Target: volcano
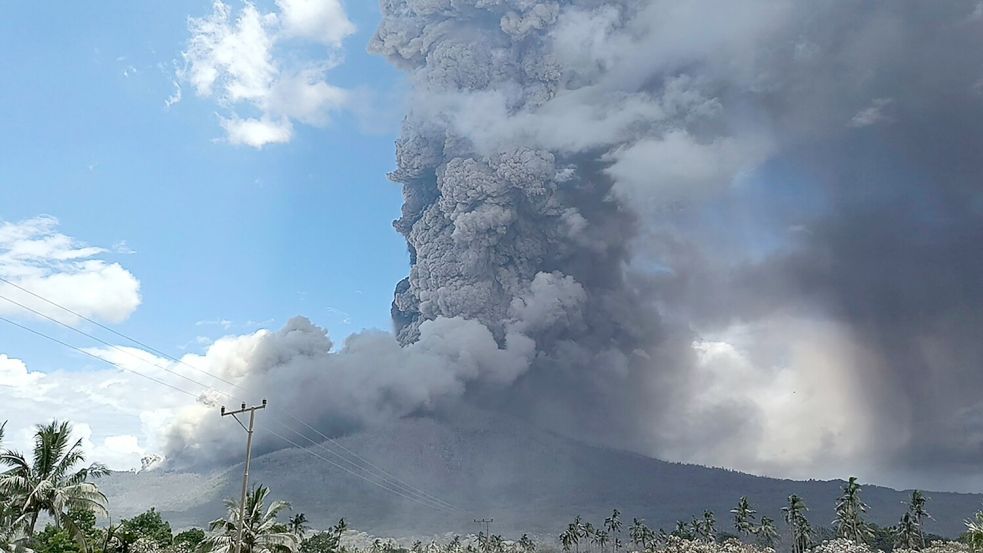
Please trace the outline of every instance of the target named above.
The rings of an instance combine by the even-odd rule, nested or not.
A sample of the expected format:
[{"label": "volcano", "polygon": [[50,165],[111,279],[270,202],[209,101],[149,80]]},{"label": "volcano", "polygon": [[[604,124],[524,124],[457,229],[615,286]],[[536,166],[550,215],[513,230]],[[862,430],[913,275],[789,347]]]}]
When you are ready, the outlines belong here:
[{"label": "volcano", "polygon": [[[326,527],[344,516],[351,526],[381,536],[416,536],[474,532],[474,518],[494,518],[492,531],[509,537],[527,533],[543,536],[557,535],[576,514],[598,523],[616,507],[628,518],[643,518],[650,527],[671,529],[677,520],[689,520],[709,509],[716,513],[720,530],[729,530],[729,511],[744,494],[761,514],[780,520],[780,508],[792,492],[804,497],[816,526],[827,525],[843,481],[793,481],[755,476],[724,469],[668,462],[629,452],[591,445],[541,429],[509,416],[473,414],[454,418],[412,417],[340,438],[335,441],[394,476],[456,507],[452,510],[439,510],[388,492],[298,448],[281,449],[254,458],[251,481],[269,486],[274,497],[290,501],[295,512],[305,513],[315,529]],[[204,472],[176,472],[163,469],[140,472],[116,472],[99,482],[116,516],[128,517],[155,506],[176,528],[201,526],[223,514],[222,500],[238,496],[242,464]],[[934,515],[925,530],[954,537],[963,531],[963,522],[981,507],[983,495],[928,491],[930,512]],[[885,526],[896,523],[911,492],[870,485],[863,487],[872,520]],[[320,447],[312,446],[309,451],[348,467]]]}]

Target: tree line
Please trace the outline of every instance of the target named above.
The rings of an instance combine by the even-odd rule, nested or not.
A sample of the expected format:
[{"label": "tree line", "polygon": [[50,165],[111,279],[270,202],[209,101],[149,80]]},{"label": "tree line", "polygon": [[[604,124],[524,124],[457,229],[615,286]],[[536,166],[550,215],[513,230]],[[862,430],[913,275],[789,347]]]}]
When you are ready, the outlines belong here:
[{"label": "tree line", "polygon": [[[672,530],[652,530],[640,519],[634,518],[627,530],[628,544],[622,542],[622,514],[617,508],[597,526],[578,515],[557,538],[564,552],[617,553],[629,546],[631,551],[656,551],[673,540],[716,543],[732,539],[766,548],[775,548],[783,538],[772,517],[759,516],[746,495],[730,511],[733,533],[718,530],[715,514],[710,509],[688,521],[678,521]],[[868,506],[861,498],[862,487],[856,477],[849,477],[834,505],[834,517],[829,528],[814,528],[807,515],[809,511],[804,500],[798,495],[790,495],[781,510],[785,533],[786,549],[792,553],[804,553],[823,541],[841,539],[885,551],[896,549],[921,550],[933,541],[942,541],[942,537],[926,533],[923,526],[931,517],[927,509],[928,498],[919,490],[913,491],[897,524],[886,529],[867,520]],[[983,513],[978,513],[973,520],[966,521],[967,529],[961,540],[977,550],[983,550]]]},{"label": "tree line", "polygon": [[[37,426],[30,454],[0,448],[0,553],[231,553],[235,546],[240,522],[240,503],[233,499],[225,501],[226,514],[202,528],[192,528],[175,534],[166,520],[154,508],[134,517],[113,522],[106,497],[95,482],[110,471],[99,463],[87,463],[80,439],[73,441],[71,424],[57,421]],[[809,510],[801,496],[791,495],[781,510],[784,534],[780,532],[775,520],[759,515],[747,497],[741,497],[730,513],[732,530],[720,531],[715,514],[708,510],[688,521],[678,521],[672,530],[652,530],[637,517],[627,527],[618,509],[596,525],[577,516],[557,538],[557,545],[566,553],[618,553],[625,552],[677,553],[679,544],[720,544],[739,543],[770,550],[780,546],[791,553],[829,553],[816,546],[836,540],[882,550],[922,550],[943,539],[925,532],[924,525],[932,517],[927,509],[928,497],[914,490],[898,523],[886,529],[867,521],[869,506],[861,499],[862,486],[851,476],[834,504],[834,517],[829,527],[814,527],[808,517]],[[349,528],[344,519],[326,530],[312,532],[304,513],[289,514],[290,504],[271,498],[269,487],[255,485],[246,496],[242,553],[535,553],[555,547],[551,542],[538,546],[526,533],[514,541],[498,535],[455,536],[441,544],[416,542],[407,549],[390,540],[375,539],[366,547],[345,546],[342,539]],[[983,511],[967,522],[961,542],[975,551],[983,551]],[[0,425],[0,447],[3,442],[5,425]],[[109,521],[104,527],[97,524],[100,516]]]}]

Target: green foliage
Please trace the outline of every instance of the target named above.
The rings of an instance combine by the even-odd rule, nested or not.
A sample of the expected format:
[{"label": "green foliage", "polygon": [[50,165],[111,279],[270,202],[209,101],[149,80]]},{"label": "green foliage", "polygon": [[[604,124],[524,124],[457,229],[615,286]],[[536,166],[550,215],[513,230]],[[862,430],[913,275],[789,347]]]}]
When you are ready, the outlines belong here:
[{"label": "green foliage", "polygon": [[171,544],[173,540],[172,530],[170,524],[162,518],[160,514],[154,507],[149,510],[130,519],[121,521],[120,526],[121,534],[125,535],[132,540],[132,543],[139,539],[144,538],[152,542],[161,548]]},{"label": "green foliage", "polygon": [[769,517],[763,516],[760,523],[754,532],[758,544],[767,547],[773,547],[779,538],[779,534],[773,520]]},{"label": "green foliage", "polygon": [[[258,485],[247,494],[245,505],[244,532],[242,538],[242,553],[292,553],[299,548],[301,541],[299,537],[290,531],[287,525],[279,522],[277,517],[289,508],[289,503],[282,501],[272,501],[266,506],[270,491],[266,486]],[[214,553],[228,553],[234,549],[239,533],[239,523],[241,515],[240,502],[231,499],[226,501],[227,517],[212,521],[209,526],[211,533],[202,545]]]},{"label": "green foliage", "polygon": [[983,551],[983,512],[977,512],[974,518],[966,521],[967,530],[961,539],[975,551]]},{"label": "green foliage", "polygon": [[206,536],[204,530],[197,528],[191,528],[174,535],[172,542],[174,546],[176,546],[186,551],[193,551],[197,550],[201,543],[205,540]]},{"label": "green foliage", "polygon": [[699,539],[707,543],[713,543],[716,539],[716,523],[713,511],[705,510],[702,519],[695,519],[692,524],[694,532]]},{"label": "green foliage", "polygon": [[95,463],[83,468],[76,468],[86,460],[81,447],[81,439],[72,442],[72,428],[70,423],[54,421],[49,424],[38,426],[34,438],[33,456],[30,460],[20,453],[11,451],[0,452],[0,462],[10,468],[0,475],[0,495],[5,496],[17,506],[27,525],[26,532],[28,537],[33,536],[38,518],[42,513],[51,516],[56,526],[62,527],[66,511],[75,508],[106,514],[107,499],[89,479],[103,475],[108,472],[104,466]]},{"label": "green foliage", "polygon": [[67,530],[61,529],[54,525],[48,524],[44,530],[36,535],[33,544],[33,548],[36,553],[83,553],[82,547],[76,539],[72,537]]},{"label": "green foliage", "polygon": [[331,532],[319,532],[301,541],[300,549],[301,553],[339,553],[341,548],[338,537]]},{"label": "green foliage", "polygon": [[308,520],[304,513],[300,513],[289,518],[288,526],[291,531],[299,537],[303,539],[309,528],[307,525]]},{"label": "green foliage", "polygon": [[791,541],[792,553],[804,553],[810,546],[812,539],[813,530],[805,515],[808,510],[803,500],[798,496],[794,494],[788,497],[788,504],[782,510],[784,517],[786,523],[789,527],[792,539]]},{"label": "green foliage", "polygon": [[746,536],[754,533],[755,526],[756,512],[751,506],[748,498],[745,496],[740,498],[736,507],[730,511],[734,519],[734,527],[740,535]]},{"label": "green foliage", "polygon": [[868,544],[871,548],[887,552],[893,551],[895,543],[896,532],[896,528],[892,527],[884,527],[871,523],[869,526],[871,534]]},{"label": "green foliage", "polygon": [[124,519],[110,530],[112,538],[106,547],[107,553],[130,553],[137,549],[143,550],[147,549],[161,550],[173,544],[173,537],[170,524],[162,518],[155,508],[151,509],[130,519]]},{"label": "green foliage", "polygon": [[[341,544],[341,539],[348,526],[344,519],[340,519],[337,524],[326,531],[319,532],[310,537],[303,540],[300,545],[300,551],[303,553],[341,553],[347,550]],[[306,516],[303,521],[306,522]]]},{"label": "green foliage", "polygon": [[838,537],[849,539],[855,543],[868,543],[872,536],[870,529],[863,517],[869,507],[861,499],[861,488],[856,477],[850,477],[844,486],[843,491],[836,504],[835,511],[836,517],[833,523]]},{"label": "green foliage", "polygon": [[[370,553],[408,553],[408,550],[399,546],[393,540],[382,540],[377,538],[373,542],[370,549]],[[473,547],[469,545],[469,553]]]}]

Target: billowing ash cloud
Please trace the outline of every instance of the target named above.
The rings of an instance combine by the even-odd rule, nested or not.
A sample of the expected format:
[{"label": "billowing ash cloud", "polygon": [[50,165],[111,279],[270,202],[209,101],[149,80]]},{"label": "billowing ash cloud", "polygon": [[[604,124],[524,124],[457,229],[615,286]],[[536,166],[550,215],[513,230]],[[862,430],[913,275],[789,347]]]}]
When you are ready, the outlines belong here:
[{"label": "billowing ash cloud", "polygon": [[165,433],[167,456],[175,466],[229,461],[239,456],[231,445],[241,440],[229,435],[227,421],[219,420],[215,408],[219,403],[235,409],[238,397],[250,401],[266,398],[271,405],[271,418],[258,438],[259,451],[283,447],[291,441],[310,446],[308,438],[323,441],[318,435],[298,425],[295,416],[326,433],[337,434],[370,424],[389,421],[423,410],[432,410],[460,396],[470,382],[498,388],[509,385],[525,370],[534,352],[534,343],[521,336],[513,336],[502,346],[496,343],[489,330],[479,323],[458,318],[443,318],[420,325],[419,341],[401,348],[390,333],[370,330],[350,337],[341,349],[332,354],[333,344],[324,331],[302,317],[293,319],[277,332],[261,331],[251,335],[223,338],[211,346],[205,356],[188,356],[183,359],[184,366],[191,366],[234,384],[235,388],[216,386],[213,393],[203,395],[199,405],[182,411],[173,425]]},{"label": "billowing ash cloud", "polygon": [[[847,3],[753,0],[736,9],[721,0],[383,0],[383,21],[369,47],[406,71],[413,88],[392,178],[403,185],[404,207],[394,227],[408,239],[411,269],[392,302],[396,337],[375,333],[355,336],[339,353],[327,354],[323,336],[299,323],[259,339],[280,353],[242,362],[247,382],[293,381],[288,366],[315,379],[293,392],[305,406],[314,388],[340,400],[319,402],[320,423],[335,432],[385,416],[399,416],[461,397],[585,438],[660,456],[791,476],[830,476],[854,473],[892,483],[960,487],[978,474],[971,463],[983,441],[983,406],[976,392],[983,386],[983,264],[979,245],[983,239],[983,5],[973,1]],[[313,355],[288,338],[296,332],[322,342]]]}]

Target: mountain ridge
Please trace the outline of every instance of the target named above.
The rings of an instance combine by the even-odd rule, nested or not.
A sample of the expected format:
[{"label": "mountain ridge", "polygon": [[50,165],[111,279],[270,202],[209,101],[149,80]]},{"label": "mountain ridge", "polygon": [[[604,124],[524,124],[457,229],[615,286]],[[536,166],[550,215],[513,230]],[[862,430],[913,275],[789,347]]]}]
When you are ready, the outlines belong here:
[{"label": "mountain ridge", "polygon": [[[459,508],[453,513],[430,508],[371,485],[294,447],[255,456],[251,469],[252,481],[269,485],[274,497],[289,500],[296,512],[304,512],[314,527],[326,527],[344,516],[351,526],[378,535],[394,536],[473,532],[473,518],[495,518],[493,531],[509,536],[524,533],[555,536],[576,514],[598,523],[616,507],[628,518],[645,519],[650,527],[670,529],[677,520],[690,520],[709,508],[717,514],[719,530],[730,528],[729,509],[745,494],[760,513],[779,520],[780,509],[791,492],[804,497],[815,526],[828,526],[842,480],[787,480],[751,475],[727,469],[661,461],[640,454],[583,443],[506,416],[484,415],[446,419],[411,417],[335,440],[405,482]],[[201,526],[223,514],[222,499],[239,495],[242,464],[203,473],[158,470],[135,473],[114,473],[100,483],[117,515],[127,517],[154,506],[177,528]],[[975,513],[983,501],[981,493],[929,492],[929,510],[936,516],[925,528],[930,532],[954,536],[962,531],[963,521]],[[871,520],[883,525],[894,524],[900,517],[910,490],[897,490],[868,484],[864,489],[864,499],[871,507]],[[343,464],[319,446],[310,451]]]}]

